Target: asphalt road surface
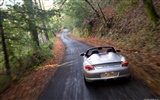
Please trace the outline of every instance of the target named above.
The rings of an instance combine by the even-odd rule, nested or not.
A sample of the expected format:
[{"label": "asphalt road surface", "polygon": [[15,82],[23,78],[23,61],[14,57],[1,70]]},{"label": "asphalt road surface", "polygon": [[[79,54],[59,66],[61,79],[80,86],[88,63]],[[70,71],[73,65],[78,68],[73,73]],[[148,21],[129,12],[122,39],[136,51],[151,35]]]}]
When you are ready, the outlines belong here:
[{"label": "asphalt road surface", "polygon": [[62,63],[63,66],[60,66],[50,81],[50,82],[47,87],[40,96],[38,100],[117,100],[115,99],[122,100],[150,100],[148,99],[156,100],[160,100],[160,97],[156,95],[145,85],[140,81],[133,78],[128,82],[127,82],[122,79],[115,80],[99,81],[94,82],[88,85],[85,85],[83,75],[82,64],[83,60],[81,56],[79,56],[80,53],[86,51],[90,46],[78,41],[72,39],[67,36],[68,33],[66,29],[61,33],[61,38],[64,43],[65,43],[66,47],[66,55]]}]

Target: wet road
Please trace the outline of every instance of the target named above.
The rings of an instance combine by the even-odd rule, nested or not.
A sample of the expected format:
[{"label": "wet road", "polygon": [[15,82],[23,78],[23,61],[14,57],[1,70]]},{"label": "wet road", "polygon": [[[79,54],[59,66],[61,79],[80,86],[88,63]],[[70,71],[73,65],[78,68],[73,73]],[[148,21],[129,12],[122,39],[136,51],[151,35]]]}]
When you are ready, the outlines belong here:
[{"label": "wet road", "polygon": [[66,47],[66,55],[63,61],[63,66],[59,67],[57,71],[50,81],[50,82],[47,87],[40,96],[38,100],[117,100],[115,99],[122,100],[134,100],[153,99],[160,100],[160,97],[156,96],[153,92],[149,91],[151,90],[141,82],[140,81],[133,78],[128,82],[126,82],[122,79],[114,80],[101,81],[93,82],[93,83],[89,85],[85,85],[83,77],[82,62],[83,60],[81,56],[79,56],[80,53],[86,51],[90,46],[72,39],[67,36],[67,30],[64,30],[61,35],[61,40],[65,43]]}]

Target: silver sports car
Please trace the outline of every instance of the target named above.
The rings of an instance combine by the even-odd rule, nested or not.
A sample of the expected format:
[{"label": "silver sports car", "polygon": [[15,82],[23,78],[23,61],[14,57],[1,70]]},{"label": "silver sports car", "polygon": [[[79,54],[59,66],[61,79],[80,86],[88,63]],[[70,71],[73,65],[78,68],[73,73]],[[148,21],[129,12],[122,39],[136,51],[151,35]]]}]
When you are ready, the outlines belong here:
[{"label": "silver sports car", "polygon": [[121,51],[120,50],[116,50],[112,47],[108,46],[104,46],[100,47],[94,47],[87,50],[86,53],[82,53],[79,55],[83,56],[84,60],[83,62],[84,76],[85,82],[91,82],[97,80],[105,80],[109,79],[124,78],[129,79],[130,77],[130,70],[127,62],[124,56],[118,54],[116,53]]}]

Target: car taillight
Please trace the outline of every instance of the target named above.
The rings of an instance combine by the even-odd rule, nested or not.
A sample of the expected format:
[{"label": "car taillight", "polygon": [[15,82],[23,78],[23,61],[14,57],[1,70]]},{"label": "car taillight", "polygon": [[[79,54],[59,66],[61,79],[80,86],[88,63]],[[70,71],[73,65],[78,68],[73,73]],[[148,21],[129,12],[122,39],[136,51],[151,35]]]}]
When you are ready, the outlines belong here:
[{"label": "car taillight", "polygon": [[88,65],[84,67],[86,68],[84,69],[89,70],[94,70],[94,66]]},{"label": "car taillight", "polygon": [[123,61],[125,62],[122,62],[122,66],[128,66],[128,62],[127,61]]}]

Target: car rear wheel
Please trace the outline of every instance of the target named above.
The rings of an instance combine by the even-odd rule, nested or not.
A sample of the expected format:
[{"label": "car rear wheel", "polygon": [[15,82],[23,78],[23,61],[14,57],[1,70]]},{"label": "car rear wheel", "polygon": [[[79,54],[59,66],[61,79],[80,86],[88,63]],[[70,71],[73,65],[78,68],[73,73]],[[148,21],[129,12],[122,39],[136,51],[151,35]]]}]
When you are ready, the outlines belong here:
[{"label": "car rear wheel", "polygon": [[126,82],[130,81],[131,78],[131,74],[130,76],[125,78]]},{"label": "car rear wheel", "polygon": [[89,84],[90,83],[94,81],[87,80],[84,75],[84,80],[85,84]]}]

